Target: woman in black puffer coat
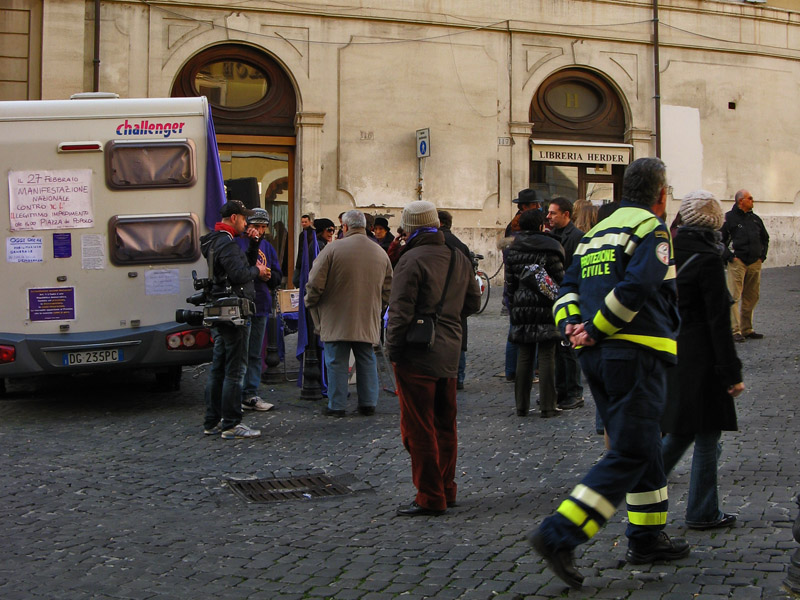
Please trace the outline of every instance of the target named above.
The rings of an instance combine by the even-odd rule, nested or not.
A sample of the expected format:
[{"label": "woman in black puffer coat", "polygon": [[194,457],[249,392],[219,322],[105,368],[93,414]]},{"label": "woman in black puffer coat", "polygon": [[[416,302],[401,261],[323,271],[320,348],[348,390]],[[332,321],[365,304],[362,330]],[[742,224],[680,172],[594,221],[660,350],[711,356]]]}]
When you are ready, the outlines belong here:
[{"label": "woman in black puffer coat", "polygon": [[519,347],[515,383],[515,397],[517,416],[527,416],[529,409],[536,344],[539,348],[539,391],[540,417],[545,418],[556,416],[559,411],[556,406],[557,396],[555,386],[555,353],[562,336],[555,324],[552,310],[554,302],[539,291],[530,277],[521,277],[526,266],[538,263],[559,286],[564,276],[564,252],[560,243],[554,238],[541,230],[544,223],[544,214],[537,210],[527,210],[521,216],[519,222],[521,230],[509,247],[506,258],[505,277],[508,292],[511,327],[508,340]]}]

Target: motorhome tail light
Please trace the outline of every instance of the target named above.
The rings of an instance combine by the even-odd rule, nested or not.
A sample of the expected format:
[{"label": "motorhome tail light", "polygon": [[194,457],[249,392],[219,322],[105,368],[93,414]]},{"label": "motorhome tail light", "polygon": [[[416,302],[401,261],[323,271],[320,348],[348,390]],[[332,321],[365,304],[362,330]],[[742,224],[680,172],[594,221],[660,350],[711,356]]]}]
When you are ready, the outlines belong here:
[{"label": "motorhome tail light", "polygon": [[8,345],[0,345],[0,364],[11,363],[15,361],[16,356],[15,347]]},{"label": "motorhome tail light", "polygon": [[212,344],[210,331],[207,329],[191,329],[172,333],[167,336],[166,341],[168,349],[173,350],[186,350],[190,349],[195,350],[209,348]]},{"label": "motorhome tail light", "polygon": [[79,152],[101,152],[103,148],[101,143],[97,141],[81,141],[77,142],[64,142],[58,144],[58,153]]}]

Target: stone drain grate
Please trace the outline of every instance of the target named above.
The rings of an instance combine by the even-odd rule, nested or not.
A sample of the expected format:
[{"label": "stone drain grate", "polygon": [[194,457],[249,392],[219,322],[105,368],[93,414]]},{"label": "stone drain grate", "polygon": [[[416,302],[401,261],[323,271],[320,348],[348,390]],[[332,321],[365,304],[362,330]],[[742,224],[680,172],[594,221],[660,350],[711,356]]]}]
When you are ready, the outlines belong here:
[{"label": "stone drain grate", "polygon": [[277,479],[236,480],[231,479],[225,480],[228,486],[234,494],[249,502],[271,502],[293,500],[306,500],[347,495],[354,492],[345,485],[326,475],[316,475]]}]

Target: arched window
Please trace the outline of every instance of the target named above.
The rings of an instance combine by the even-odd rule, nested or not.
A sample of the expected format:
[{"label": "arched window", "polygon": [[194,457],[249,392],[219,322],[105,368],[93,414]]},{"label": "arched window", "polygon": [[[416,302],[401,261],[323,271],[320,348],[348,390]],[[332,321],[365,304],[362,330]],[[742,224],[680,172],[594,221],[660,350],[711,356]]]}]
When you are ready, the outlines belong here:
[{"label": "arched window", "polygon": [[297,107],[296,93],[290,79],[280,64],[266,54],[250,46],[234,44],[221,44],[207,49],[194,56],[184,67],[179,74],[172,91],[172,96],[206,96],[211,104],[217,134],[230,134],[276,136],[295,136],[294,124]]},{"label": "arched window", "polygon": [[624,110],[617,94],[607,81],[594,72],[581,69],[567,69],[553,74],[541,84],[532,102],[530,112],[530,120],[533,124],[533,138],[611,142],[620,142],[624,141],[625,125]]}]

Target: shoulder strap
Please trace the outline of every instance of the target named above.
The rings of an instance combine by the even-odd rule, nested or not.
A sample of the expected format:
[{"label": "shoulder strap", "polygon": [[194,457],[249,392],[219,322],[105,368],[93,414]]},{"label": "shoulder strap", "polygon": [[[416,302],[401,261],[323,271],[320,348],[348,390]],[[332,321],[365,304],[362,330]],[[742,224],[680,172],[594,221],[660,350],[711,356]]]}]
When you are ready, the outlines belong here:
[{"label": "shoulder strap", "polygon": [[435,309],[437,317],[441,315],[441,313],[445,299],[447,289],[453,270],[455,262],[455,253],[452,247],[447,246],[450,251],[450,260],[448,270],[445,281],[442,295],[440,300]]},{"label": "shoulder strap", "polygon": [[689,265],[699,254],[700,253],[695,253],[685,262],[683,263],[676,273],[676,279],[678,278],[677,277],[685,267]]}]

